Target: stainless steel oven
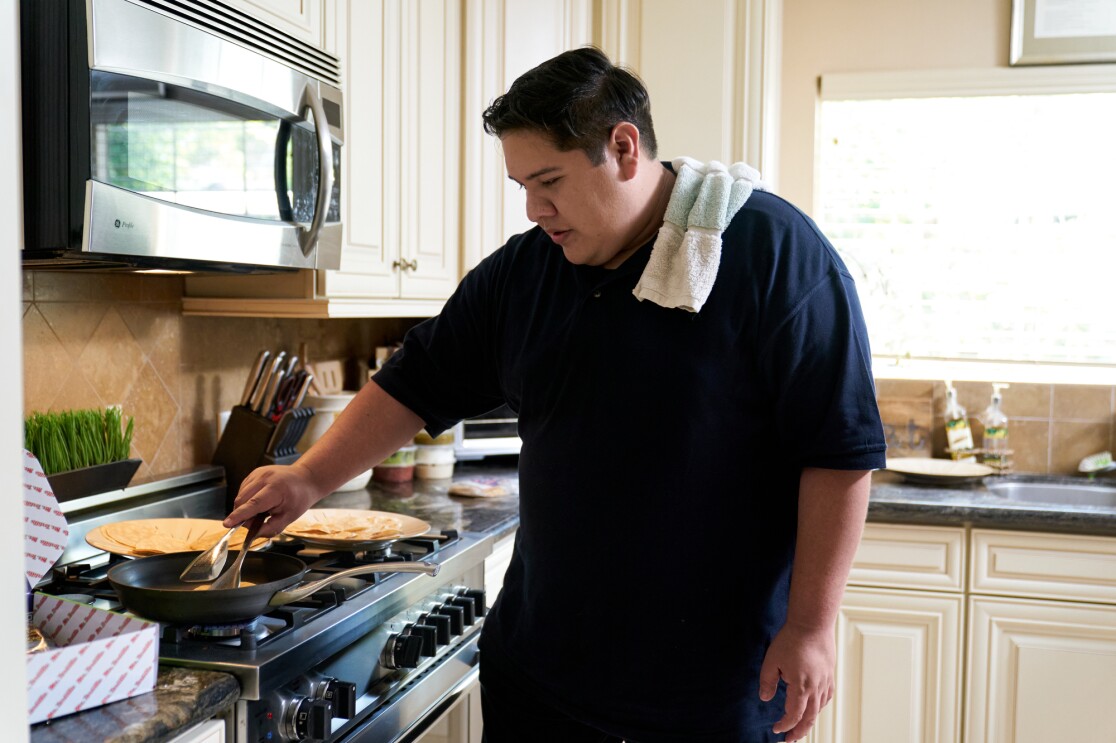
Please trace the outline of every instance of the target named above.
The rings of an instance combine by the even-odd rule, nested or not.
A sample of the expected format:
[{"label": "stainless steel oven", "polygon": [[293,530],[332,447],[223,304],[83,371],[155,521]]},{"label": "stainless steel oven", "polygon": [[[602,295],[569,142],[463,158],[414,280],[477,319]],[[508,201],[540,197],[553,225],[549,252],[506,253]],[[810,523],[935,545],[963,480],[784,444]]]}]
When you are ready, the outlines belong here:
[{"label": "stainless steel oven", "polygon": [[304,268],[338,268],[341,259],[340,176],[343,125],[339,59],[216,0],[22,0],[21,23],[25,237],[24,268],[107,268],[254,272]]}]

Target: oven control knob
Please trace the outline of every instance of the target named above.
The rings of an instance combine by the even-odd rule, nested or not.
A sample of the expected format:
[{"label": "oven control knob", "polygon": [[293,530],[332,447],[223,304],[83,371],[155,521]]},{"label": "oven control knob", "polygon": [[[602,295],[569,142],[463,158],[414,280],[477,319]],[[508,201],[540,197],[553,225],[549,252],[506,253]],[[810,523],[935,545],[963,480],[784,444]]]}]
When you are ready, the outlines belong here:
[{"label": "oven control knob", "polygon": [[470,626],[474,624],[476,619],[475,606],[474,600],[469,597],[459,596],[449,600],[447,603],[452,606],[459,606],[463,611],[463,624]]},{"label": "oven control knob", "polygon": [[422,638],[422,645],[420,653],[423,657],[432,657],[436,654],[437,646],[437,628],[428,624],[420,624],[409,625],[411,634]]},{"label": "oven control knob", "polygon": [[465,589],[460,592],[461,596],[472,598],[475,605],[475,612],[476,616],[481,617],[485,616],[486,612],[486,595],[484,589]]},{"label": "oven control knob", "polygon": [[415,668],[419,665],[423,643],[422,637],[405,633],[398,633],[390,636],[385,647],[384,665],[392,669]]},{"label": "oven control knob", "polygon": [[331,705],[328,701],[304,699],[294,707],[293,726],[296,741],[328,741],[331,735],[331,724],[332,714]]},{"label": "oven control knob", "polygon": [[329,679],[322,689],[320,698],[331,704],[333,718],[349,719],[356,714],[356,685],[351,682],[340,681],[336,679]]},{"label": "oven control knob", "polygon": [[447,602],[437,608],[437,612],[445,615],[450,618],[450,631],[452,635],[461,635],[464,631],[464,610],[461,606],[456,606]]},{"label": "oven control knob", "polygon": [[420,616],[419,623],[424,625],[433,626],[436,631],[436,642],[440,645],[444,645],[450,643],[451,633],[451,621],[450,616],[434,612]]}]

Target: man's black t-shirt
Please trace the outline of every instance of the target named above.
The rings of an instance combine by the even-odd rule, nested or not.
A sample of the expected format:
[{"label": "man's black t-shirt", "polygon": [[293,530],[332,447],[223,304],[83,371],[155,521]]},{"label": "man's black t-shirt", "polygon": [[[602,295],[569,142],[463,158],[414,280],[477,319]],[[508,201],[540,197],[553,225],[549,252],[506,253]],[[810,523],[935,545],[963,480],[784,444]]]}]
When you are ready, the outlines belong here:
[{"label": "man's black t-shirt", "polygon": [[641,741],[742,740],[743,731],[774,723],[782,715],[783,693],[767,704],[758,699],[758,672],[767,646],[784,621],[795,538],[799,476],[804,467],[863,470],[883,467],[885,446],[874,393],[868,340],[852,279],[834,249],[805,215],[777,196],[756,191],[725,230],[718,279],[699,314],[639,301],[631,294],[652,250],[649,242],[615,270],[573,265],[539,228],[515,237],[468,274],[441,314],[409,331],[403,347],[375,377],[379,386],[423,418],[432,434],[507,401],[519,414],[521,523],[504,588],[483,629],[482,656],[507,665],[562,709],[615,734]]}]

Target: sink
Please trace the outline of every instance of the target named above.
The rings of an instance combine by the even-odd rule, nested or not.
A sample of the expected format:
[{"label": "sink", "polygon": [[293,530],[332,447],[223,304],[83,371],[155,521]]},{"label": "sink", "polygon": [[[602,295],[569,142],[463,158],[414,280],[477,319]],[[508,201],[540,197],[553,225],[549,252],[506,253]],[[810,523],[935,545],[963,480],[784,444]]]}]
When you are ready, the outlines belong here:
[{"label": "sink", "polygon": [[1111,507],[1116,507],[1116,487],[1104,485],[1029,482],[1007,482],[987,483],[987,488],[990,492],[1013,501],[1067,505],[1077,505]]}]

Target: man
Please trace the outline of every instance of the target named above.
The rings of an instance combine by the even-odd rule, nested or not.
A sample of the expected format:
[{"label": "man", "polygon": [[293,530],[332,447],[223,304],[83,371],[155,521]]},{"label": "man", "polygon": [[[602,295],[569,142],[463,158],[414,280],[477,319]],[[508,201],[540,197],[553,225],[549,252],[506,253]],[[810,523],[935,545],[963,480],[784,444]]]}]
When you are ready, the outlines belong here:
[{"label": "man", "polygon": [[870,471],[883,465],[884,442],[874,395],[867,338],[852,280],[834,250],[803,213],[771,194],[754,192],[727,226],[715,284],[699,313],[634,298],[676,181],[671,168],[657,161],[648,97],[641,83],[591,47],[564,53],[522,76],[485,113],[485,125],[502,143],[508,176],[525,190],[528,217],[539,226],[509,242],[469,273],[439,316],[414,328],[390,363],[364,388],[319,442],[291,467],[262,467],[245,480],[226,525],[270,511],[263,534],[274,534],[333,489],[405,444],[424,426],[433,434],[506,401],[519,413],[521,522],[504,588],[482,631],[480,679],[488,743],[609,741],[635,743],[754,743],[803,737],[833,693],[834,621],[867,507]]}]

